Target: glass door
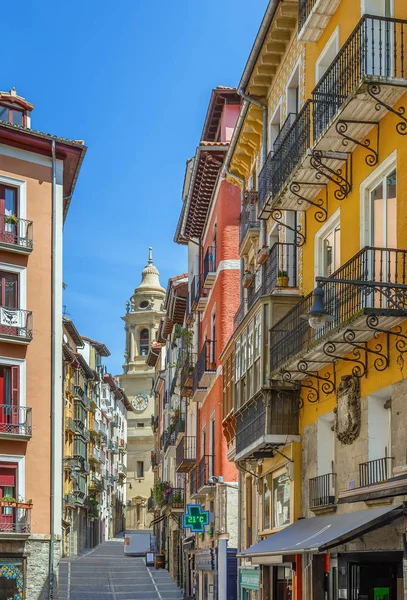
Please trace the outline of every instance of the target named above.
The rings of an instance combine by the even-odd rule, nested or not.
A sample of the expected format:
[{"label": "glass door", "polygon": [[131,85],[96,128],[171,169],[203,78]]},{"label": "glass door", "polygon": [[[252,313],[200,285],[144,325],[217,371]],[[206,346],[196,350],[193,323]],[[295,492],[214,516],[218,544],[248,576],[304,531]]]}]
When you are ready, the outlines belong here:
[{"label": "glass door", "polygon": [[0,185],[0,241],[8,243],[15,243],[17,235],[17,219],[18,215],[17,212],[17,189]]},{"label": "glass door", "polygon": [[0,332],[10,335],[18,335],[18,327],[22,327],[21,318],[21,313],[17,310],[19,306],[18,283],[18,274],[6,271],[0,271]]}]

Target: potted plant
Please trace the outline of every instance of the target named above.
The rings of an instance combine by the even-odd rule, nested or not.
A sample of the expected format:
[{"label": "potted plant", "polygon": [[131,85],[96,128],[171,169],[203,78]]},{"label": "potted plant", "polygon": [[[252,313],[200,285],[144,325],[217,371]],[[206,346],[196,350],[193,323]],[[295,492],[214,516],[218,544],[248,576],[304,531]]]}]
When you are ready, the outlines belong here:
[{"label": "potted plant", "polygon": [[0,499],[0,506],[7,507],[11,507],[16,508],[17,506],[17,502],[15,498],[11,496],[6,496],[8,495],[4,496]]},{"label": "potted plant", "polygon": [[249,288],[252,284],[254,280],[254,274],[248,270],[246,269],[244,272],[244,274],[242,280],[242,284],[244,288]]},{"label": "potted plant", "polygon": [[173,409],[171,417],[171,422],[175,425],[178,421],[180,417],[180,409],[178,408],[174,409]]},{"label": "potted plant", "polygon": [[279,270],[278,273],[277,279],[277,283],[278,287],[288,287],[289,279],[287,271],[283,270]]},{"label": "potted plant", "polygon": [[270,251],[269,247],[265,244],[263,244],[261,248],[258,251],[256,259],[257,264],[260,265],[264,263],[270,255]]},{"label": "potted plant", "polygon": [[18,218],[16,215],[12,214],[8,215],[5,215],[4,218],[4,222],[5,224],[9,224],[16,225],[18,222]]}]

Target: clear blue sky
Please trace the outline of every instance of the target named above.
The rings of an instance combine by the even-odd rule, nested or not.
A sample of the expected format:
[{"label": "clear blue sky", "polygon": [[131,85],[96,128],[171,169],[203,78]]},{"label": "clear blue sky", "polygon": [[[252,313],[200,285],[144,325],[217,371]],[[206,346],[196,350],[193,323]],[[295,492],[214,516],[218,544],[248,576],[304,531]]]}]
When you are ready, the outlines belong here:
[{"label": "clear blue sky", "polygon": [[219,85],[237,86],[267,4],[269,0],[206,0],[202,2],[194,0],[119,0],[115,2],[87,0],[65,2],[24,0],[17,5],[20,18],[12,18],[2,30],[2,40],[8,59],[2,62],[0,89],[8,90],[14,85],[18,93],[34,104],[32,128],[72,139],[84,139],[88,149],[64,229],[64,279],[68,287],[64,294],[66,309],[81,333],[106,343],[112,354],[107,363],[112,372],[120,373],[123,360],[124,336],[122,316],[125,312],[125,304],[140,281],[140,272],[146,263],[149,245],[154,247],[154,261],[160,271],[161,283],[166,288],[168,277],[186,270],[186,250],[172,241],[181,205],[181,193],[186,159],[192,156],[198,143],[212,87]]}]

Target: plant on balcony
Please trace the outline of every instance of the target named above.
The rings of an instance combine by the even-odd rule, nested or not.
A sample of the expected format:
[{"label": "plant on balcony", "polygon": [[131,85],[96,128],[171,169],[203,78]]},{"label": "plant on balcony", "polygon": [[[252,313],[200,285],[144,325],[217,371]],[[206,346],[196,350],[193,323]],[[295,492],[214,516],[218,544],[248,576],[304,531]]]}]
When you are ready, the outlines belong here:
[{"label": "plant on balcony", "polygon": [[278,273],[277,279],[277,283],[278,287],[288,287],[289,279],[287,271],[283,270],[279,270]]},{"label": "plant on balcony", "polygon": [[178,421],[180,417],[180,409],[178,408],[174,408],[171,415],[171,423],[173,423],[175,425]]},{"label": "plant on balcony", "polygon": [[260,249],[259,249],[257,254],[256,261],[258,265],[262,265],[268,258],[270,254],[270,248],[265,244],[264,243]]},{"label": "plant on balcony", "polygon": [[162,500],[163,502],[164,495],[166,491],[170,486],[169,482],[163,482],[159,481],[154,484],[152,492],[154,499],[156,502],[156,504],[161,504]]},{"label": "plant on balcony", "polygon": [[5,215],[4,218],[4,222],[5,224],[9,224],[16,225],[18,222],[18,218],[16,215],[12,214],[10,215]]},{"label": "plant on balcony", "polygon": [[172,503],[175,504],[182,504],[183,502],[183,500],[182,493],[178,491],[179,492],[174,492],[172,496]]},{"label": "plant on balcony", "polygon": [[253,284],[254,278],[254,274],[248,270],[245,270],[242,280],[242,284],[244,288],[248,288]]},{"label": "plant on balcony", "polygon": [[0,499],[0,506],[4,507],[23,508],[32,508],[32,500],[30,499],[26,502],[16,500],[14,497],[10,496],[5,496]]}]

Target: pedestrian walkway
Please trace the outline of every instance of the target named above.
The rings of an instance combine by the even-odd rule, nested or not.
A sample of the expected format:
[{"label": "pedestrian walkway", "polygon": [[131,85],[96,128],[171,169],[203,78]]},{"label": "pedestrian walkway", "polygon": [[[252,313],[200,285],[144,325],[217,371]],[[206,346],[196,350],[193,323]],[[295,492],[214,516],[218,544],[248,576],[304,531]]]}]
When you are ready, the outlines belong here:
[{"label": "pedestrian walkway", "polygon": [[146,567],[144,558],[124,556],[123,547],[123,538],[115,538],[115,540],[103,543],[88,553],[74,560],[70,559],[63,559],[60,564],[59,600],[181,600],[183,595],[166,570]]}]

